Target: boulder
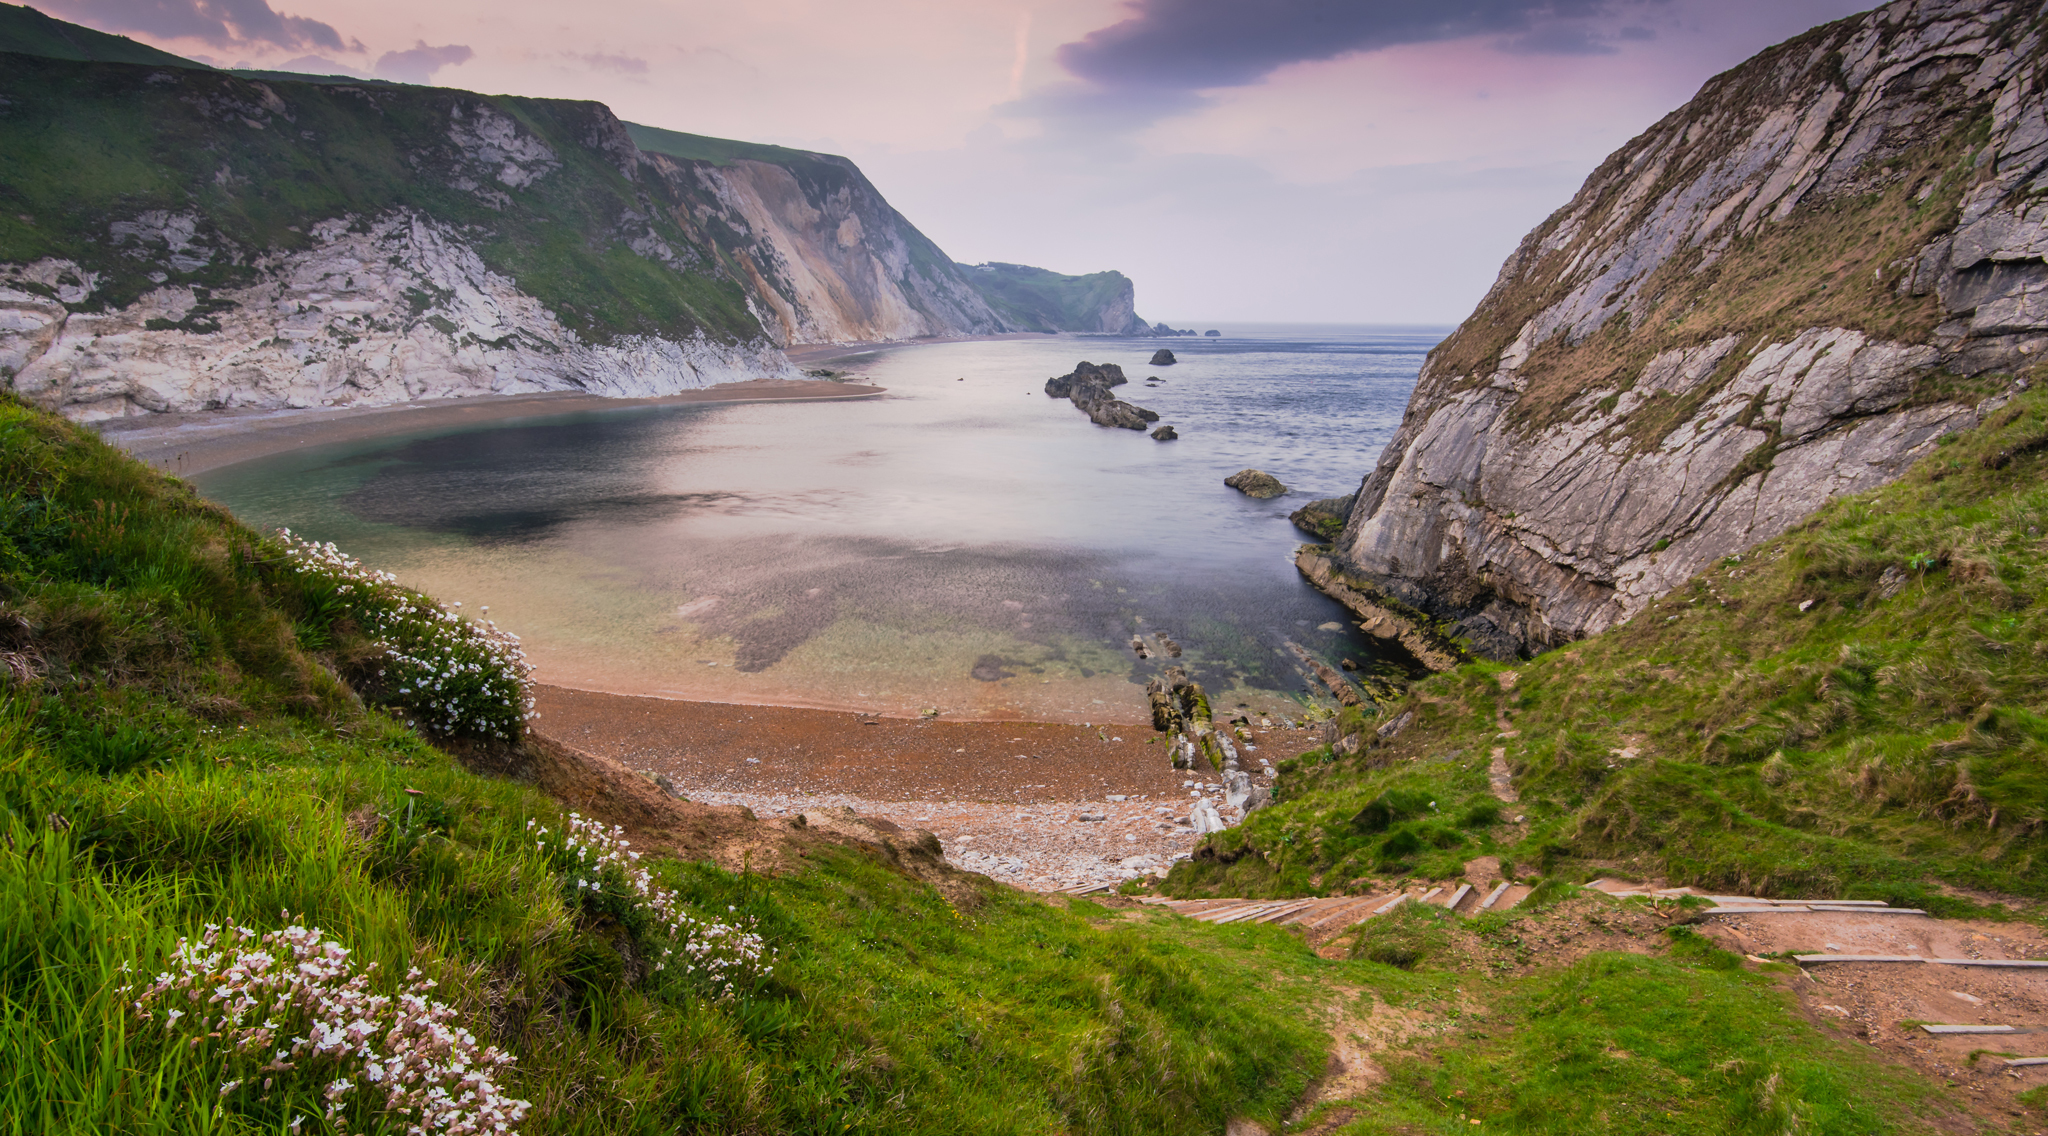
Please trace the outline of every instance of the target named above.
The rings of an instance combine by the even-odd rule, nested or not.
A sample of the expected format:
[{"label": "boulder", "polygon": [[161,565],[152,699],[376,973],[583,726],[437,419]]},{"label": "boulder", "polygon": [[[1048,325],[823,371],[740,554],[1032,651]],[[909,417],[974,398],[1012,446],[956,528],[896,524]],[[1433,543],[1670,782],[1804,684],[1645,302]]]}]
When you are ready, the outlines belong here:
[{"label": "boulder", "polygon": [[1357,496],[1356,494],[1313,501],[1290,514],[1289,519],[1296,527],[1324,542],[1333,542],[1340,536]]},{"label": "boulder", "polygon": [[1224,484],[1254,498],[1269,499],[1283,495],[1288,492],[1287,487],[1276,478],[1257,469],[1246,469],[1225,479]]},{"label": "boulder", "polygon": [[1178,439],[1178,434],[1171,425],[1162,425],[1151,432],[1151,437],[1158,441],[1170,441]]},{"label": "boulder", "polygon": [[1049,379],[1045,385],[1045,391],[1049,397],[1073,397],[1077,388],[1085,386],[1096,386],[1106,393],[1109,388],[1124,384],[1128,381],[1118,364],[1097,365],[1083,360],[1068,374]]},{"label": "boulder", "polygon": [[1173,365],[1178,362],[1172,350],[1162,348],[1156,351],[1150,360],[1150,365],[1159,366]]}]

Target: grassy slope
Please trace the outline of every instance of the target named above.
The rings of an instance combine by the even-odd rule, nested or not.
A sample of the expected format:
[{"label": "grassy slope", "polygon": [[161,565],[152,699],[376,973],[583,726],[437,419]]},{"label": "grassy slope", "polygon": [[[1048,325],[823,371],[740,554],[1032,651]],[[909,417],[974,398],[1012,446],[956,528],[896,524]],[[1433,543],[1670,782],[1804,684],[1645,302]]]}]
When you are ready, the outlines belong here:
[{"label": "grassy slope", "polygon": [[[1415,713],[1410,725],[1381,745],[1371,731],[1385,720],[1351,716],[1343,730],[1368,742],[1352,757],[1321,748],[1282,765],[1278,804],[1211,842],[1217,856],[1176,869],[1175,891],[1272,894],[1344,889],[1365,878],[1456,877],[1466,859],[1492,853],[1534,871],[1569,873],[1614,866],[1689,883],[1764,893],[1870,896],[1955,912],[1969,906],[1940,885],[2048,900],[2048,608],[2039,601],[2048,590],[2048,393],[2035,389],[1935,450],[1892,487],[1832,503],[1792,533],[1712,568],[1623,627],[1515,667],[1477,663],[1418,683],[1387,715]],[[1487,792],[1489,754],[1502,746],[1522,801],[1502,809]]]},{"label": "grassy slope", "polygon": [[723,167],[744,159],[783,165],[820,156],[811,152],[776,146],[692,134],[628,122],[625,126],[635,145],[643,151],[691,161],[702,161]]},{"label": "grassy slope", "polygon": [[[469,1021],[520,1057],[513,1092],[539,1105],[527,1131],[1170,1131],[1220,1127],[1226,1114],[1273,1115],[1320,1063],[1320,1035],[1254,996],[1264,979],[1254,964],[1203,967],[1138,930],[1108,927],[991,885],[960,906],[852,850],[829,855],[800,875],[775,880],[671,861],[659,873],[698,910],[755,918],[782,958],[768,984],[733,1003],[710,1000],[680,980],[627,982],[628,932],[570,902],[524,833],[528,817],[558,825],[558,807],[529,788],[475,776],[386,716],[367,711],[309,642],[337,641],[268,546],[214,507],[71,427],[13,404],[0,404],[0,642],[8,676],[0,686],[0,962],[0,1131],[275,1131],[304,1093],[227,1111],[195,1087],[219,1082],[215,1067],[126,1018],[111,989],[122,962],[151,973],[176,937],[223,919],[274,928],[283,909],[323,927],[392,974],[421,964]],[[399,824],[407,787],[425,792],[415,828]],[[366,838],[361,826],[379,812],[389,819]]]},{"label": "grassy slope", "polygon": [[1131,282],[1119,272],[1111,271],[1073,276],[1033,267],[1000,263],[962,268],[963,273],[993,309],[1030,331],[1100,331],[1099,311],[1131,291]]},{"label": "grassy slope", "polygon": [[[691,246],[683,232],[660,215],[626,232],[624,214],[641,211],[645,191],[580,141],[603,111],[596,104],[475,95],[437,88],[258,82],[212,71],[85,63],[10,53],[0,75],[0,261],[70,258],[105,277],[101,291],[88,303],[126,305],[154,285],[150,273],[165,272],[170,282],[223,288],[253,279],[247,262],[259,251],[306,248],[305,228],[322,219],[408,208],[476,232],[485,261],[557,311],[566,323],[598,341],[620,333],[749,337],[759,333],[738,285],[724,276],[673,270],[629,252],[623,242],[651,224],[675,248]],[[488,102],[548,142],[563,166],[524,189],[509,190],[511,204],[501,211],[455,187],[448,124],[455,105]],[[236,253],[193,271],[118,251],[107,242],[108,223],[152,210],[201,215],[203,237]]]},{"label": "grassy slope", "polygon": [[[1495,1131],[1557,1132],[1552,1101],[1572,1101],[1577,1131],[1640,1131],[1634,1119],[1666,1113],[1667,1132],[1744,1131],[1758,1085],[1785,1077],[1814,1132],[1912,1131],[1929,1098],[1803,1023],[1769,985],[1650,933],[1644,958],[1597,955],[1572,970],[1481,983],[1497,969],[1474,947],[1440,948],[1444,934],[1423,926],[1397,962],[1317,958],[1290,931],[1260,926],[1211,927],[1157,912],[1115,912],[1082,900],[1060,906],[984,883],[955,903],[856,849],[815,854],[804,871],[777,878],[664,859],[655,872],[697,912],[751,918],[779,954],[776,974],[733,1000],[714,1000],[682,978],[627,978],[649,947],[600,905],[572,900],[526,833],[527,819],[559,825],[559,807],[527,786],[475,775],[389,716],[367,710],[340,674],[353,672],[350,629],[266,542],[187,490],[40,411],[0,401],[0,408],[0,904],[0,1132],[273,1132],[311,1107],[311,1085],[218,1101],[221,1061],[133,1021],[116,992],[124,964],[151,974],[177,938],[219,920],[276,928],[281,910],[324,928],[390,976],[420,965],[470,1026],[518,1056],[509,1091],[537,1105],[525,1132],[1215,1132],[1237,1114],[1275,1121],[1321,1067],[1325,1024],[1390,1008],[1421,1027],[1414,1043],[1379,1055],[1393,1073],[1365,1130],[1428,1130],[1457,1123],[1471,1104],[1450,1086],[1482,1092]],[[1661,1048],[1646,1044],[1628,1006],[1665,1006],[1664,1024],[1694,1026]],[[1483,925],[1498,945],[1550,914],[1529,911]],[[1624,1077],[1598,1054],[1624,1044],[1640,1056]],[[1556,1007],[1591,999],[1603,1013],[1557,1016]]]},{"label": "grassy slope", "polygon": [[104,33],[52,18],[31,7],[0,3],[0,50],[61,59],[207,69],[204,65],[136,42],[126,37]]}]

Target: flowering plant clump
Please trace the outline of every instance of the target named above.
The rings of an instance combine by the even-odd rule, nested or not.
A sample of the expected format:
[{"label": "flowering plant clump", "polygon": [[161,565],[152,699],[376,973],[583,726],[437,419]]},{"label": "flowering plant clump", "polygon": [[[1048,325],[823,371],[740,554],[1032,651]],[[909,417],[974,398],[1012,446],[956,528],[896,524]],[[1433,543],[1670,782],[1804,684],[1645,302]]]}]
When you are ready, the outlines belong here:
[{"label": "flowering plant clump", "polygon": [[375,676],[381,686],[374,699],[400,708],[409,723],[446,736],[467,735],[513,740],[524,722],[534,716],[530,668],[517,637],[487,620],[471,621],[459,614],[460,601],[447,606],[401,586],[392,574],[367,568],[329,543],[307,541],[282,528],[277,537],[296,572],[322,593],[317,599],[336,617],[351,616],[383,649]]},{"label": "flowering plant clump", "polygon": [[493,1076],[515,1059],[494,1047],[481,1047],[468,1031],[452,1024],[456,1011],[426,995],[436,984],[413,968],[396,997],[372,994],[368,985],[375,963],[357,970],[348,960],[350,952],[315,929],[294,925],[262,935],[246,927],[209,925],[199,940],[181,939],[167,969],[152,982],[124,987],[123,997],[143,1020],[155,1020],[194,1050],[214,1045],[224,1050],[223,1099],[308,1086],[322,1103],[325,1121],[346,1133],[350,1112],[372,1111],[401,1119],[409,1136],[512,1133],[531,1105],[505,1096]]},{"label": "flowering plant clump", "polygon": [[673,959],[682,971],[722,997],[733,998],[740,983],[764,978],[772,973],[772,952],[759,934],[732,923],[697,917],[685,910],[677,893],[657,886],[617,826],[609,827],[572,811],[565,830],[557,834],[529,819],[527,828],[536,838],[536,849],[549,853],[568,893],[583,904],[603,908],[607,899],[622,897],[648,914],[664,940],[653,970],[663,971]]}]

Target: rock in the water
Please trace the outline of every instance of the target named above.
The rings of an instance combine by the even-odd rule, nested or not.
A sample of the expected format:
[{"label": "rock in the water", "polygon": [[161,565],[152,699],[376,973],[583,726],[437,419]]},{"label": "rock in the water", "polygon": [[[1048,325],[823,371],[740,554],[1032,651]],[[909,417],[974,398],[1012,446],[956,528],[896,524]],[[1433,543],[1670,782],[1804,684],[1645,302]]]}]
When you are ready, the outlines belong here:
[{"label": "rock in the water", "polygon": [[1121,369],[1117,364],[1096,365],[1083,360],[1070,374],[1049,379],[1044,388],[1049,397],[1067,397],[1099,425],[1143,431],[1147,424],[1159,420],[1156,413],[1112,397],[1109,392],[1113,387],[1128,382]]},{"label": "rock in the water", "polygon": [[1100,387],[1105,396],[1108,389],[1128,382],[1120,366],[1115,364],[1098,365],[1082,360],[1071,373],[1048,379],[1045,385],[1045,391],[1048,396],[1058,398],[1072,398],[1077,387],[1086,386]]},{"label": "rock in the water", "polygon": [[1150,361],[1151,365],[1159,366],[1172,365],[1178,362],[1172,350],[1162,348],[1156,351]]},{"label": "rock in the water", "polygon": [[1179,436],[1173,427],[1169,425],[1162,425],[1151,432],[1151,437],[1158,441],[1166,441],[1177,440]]},{"label": "rock in the water", "polygon": [[1221,331],[1214,329],[1203,331],[1203,335],[1207,337],[1221,337]]},{"label": "rock in the water", "polygon": [[1225,479],[1224,485],[1237,489],[1249,496],[1260,499],[1269,499],[1283,495],[1288,491],[1285,485],[1270,475],[1255,469],[1246,469]]},{"label": "rock in the water", "polygon": [[1289,519],[1296,527],[1325,542],[1335,541],[1340,535],[1356,499],[1354,495],[1313,501],[1290,514]]}]

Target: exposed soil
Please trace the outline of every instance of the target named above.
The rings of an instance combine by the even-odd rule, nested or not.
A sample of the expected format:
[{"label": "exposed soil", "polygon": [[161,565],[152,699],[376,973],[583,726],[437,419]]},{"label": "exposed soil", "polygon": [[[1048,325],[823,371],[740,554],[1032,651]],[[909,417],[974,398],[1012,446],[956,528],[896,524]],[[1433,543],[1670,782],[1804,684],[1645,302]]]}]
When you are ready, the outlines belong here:
[{"label": "exposed soil", "polygon": [[[1194,801],[1205,795],[1230,819],[1214,770],[1174,770],[1165,746],[1149,727],[882,718],[858,713],[619,696],[542,686],[538,690],[539,733],[648,774],[664,776],[694,802],[747,806],[766,819],[821,808],[840,808],[938,834],[950,863],[1029,890],[1050,890],[1161,874],[1198,842],[1185,820]],[[1290,756],[1317,743],[1316,730],[1275,728],[1254,735],[1252,756]]]},{"label": "exposed soil", "polygon": [[[2048,1083],[2048,1066],[2006,1068],[2004,1058],[2048,1056],[2048,970],[1986,968],[1913,963],[1829,963],[1807,966],[1786,981],[1810,1020],[1930,1079],[1955,1086],[1950,1098],[1981,1120],[2004,1128],[2026,1117],[2015,1096]],[[1753,957],[1768,954],[1918,955],[1926,958],[2048,959],[2048,936],[2032,924],[1843,913],[1713,916],[1700,929],[1724,945]],[[2020,1028],[2015,1034],[1936,1037],[1919,1028],[1919,1024],[2006,1024]]]}]

